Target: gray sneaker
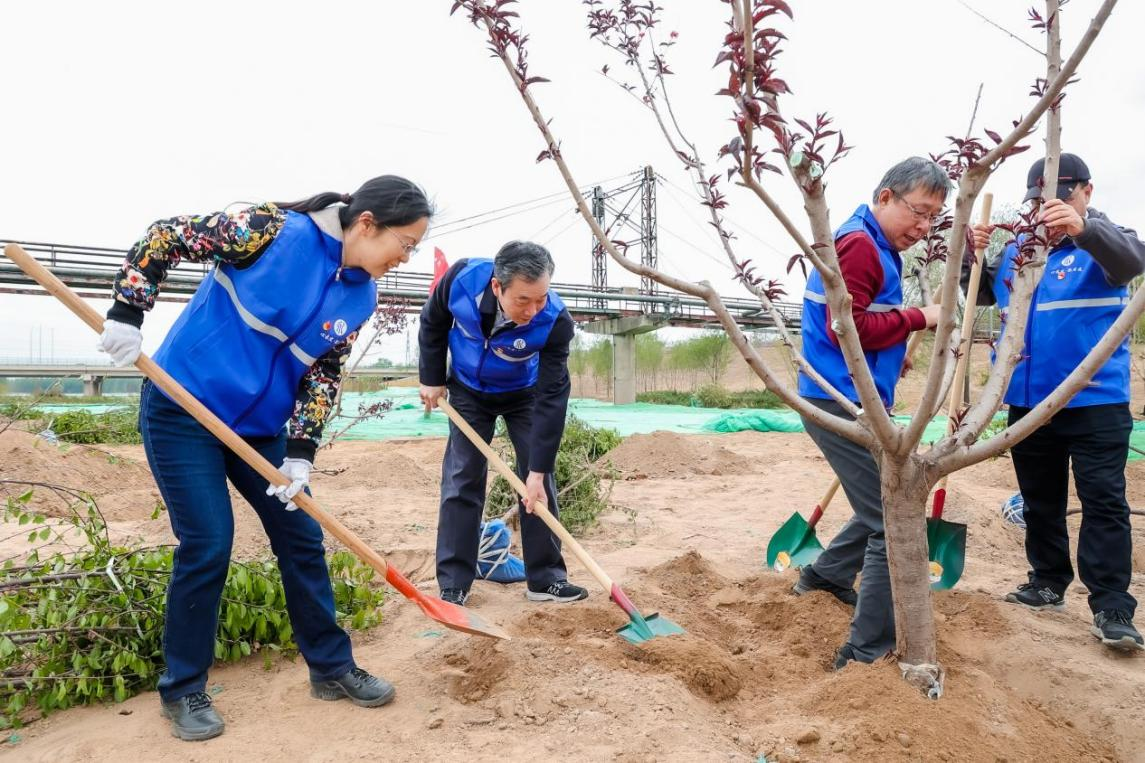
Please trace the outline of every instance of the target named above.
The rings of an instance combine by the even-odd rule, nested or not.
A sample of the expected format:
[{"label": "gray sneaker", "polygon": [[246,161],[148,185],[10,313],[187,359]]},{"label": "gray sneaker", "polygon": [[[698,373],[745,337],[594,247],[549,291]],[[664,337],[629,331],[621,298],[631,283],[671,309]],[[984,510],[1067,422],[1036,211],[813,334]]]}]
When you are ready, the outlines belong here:
[{"label": "gray sneaker", "polygon": [[1145,649],[1145,641],[1134,626],[1131,618],[1127,612],[1119,610],[1110,610],[1096,613],[1094,617],[1094,625],[1090,628],[1093,635],[1101,640],[1103,644],[1112,648],[1128,651]]},{"label": "gray sneaker", "polygon": [[190,741],[200,741],[210,739],[221,735],[225,728],[224,721],[213,707],[210,696],[204,692],[195,692],[172,701],[161,703],[161,715],[172,721],[172,734],[181,740]]},{"label": "gray sneaker", "polygon": [[335,679],[311,682],[311,696],[323,700],[332,701],[348,698],[353,704],[363,707],[378,707],[389,703],[395,697],[394,686],[384,679],[373,676],[363,669],[357,667]]}]

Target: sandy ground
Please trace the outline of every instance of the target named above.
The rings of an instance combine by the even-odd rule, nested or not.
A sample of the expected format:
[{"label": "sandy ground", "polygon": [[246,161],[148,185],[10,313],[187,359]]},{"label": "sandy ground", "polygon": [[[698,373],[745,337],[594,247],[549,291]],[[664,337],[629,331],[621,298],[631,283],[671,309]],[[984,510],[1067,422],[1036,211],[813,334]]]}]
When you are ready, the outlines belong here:
[{"label": "sandy ground", "polygon": [[[411,760],[465,759],[674,760],[948,760],[1145,760],[1145,655],[1125,657],[1106,650],[1088,633],[1089,615],[1081,585],[1071,587],[1067,612],[1037,615],[1003,603],[1000,597],[1024,576],[1021,531],[1000,521],[998,506],[1014,489],[1007,459],[976,465],[952,479],[948,519],[970,524],[967,571],[956,590],[935,595],[941,658],[948,671],[946,695],[938,703],[922,698],[900,680],[892,663],[828,672],[833,651],[845,638],[850,611],[825,594],[791,597],[792,575],[762,570],[763,549],[771,533],[796,510],[806,514],[830,479],[828,467],[803,435],[746,433],[692,437],[663,433],[632,437],[613,454],[625,477],[612,492],[615,507],[583,541],[644,611],[658,611],[686,628],[687,634],[632,647],[611,632],[627,620],[595,587],[589,600],[572,605],[528,604],[521,585],[476,584],[470,605],[513,634],[508,642],[494,642],[443,630],[396,594],[386,600],[382,625],[353,635],[357,660],[397,684],[397,701],[384,709],[368,710],[310,699],[302,660],[279,659],[267,671],[260,656],[212,671],[209,685],[229,727],[222,737],[203,743],[183,743],[170,736],[153,691],[119,704],[72,709],[21,729],[19,743],[0,746],[0,755],[24,761]],[[318,501],[432,592],[438,470],[444,441],[342,443],[320,454],[319,466],[347,471],[314,479]],[[117,536],[169,541],[165,519],[148,520],[157,496],[138,447],[55,450],[11,430],[0,437],[0,478],[85,484],[95,492]],[[237,555],[265,553],[266,545],[250,509],[238,502]],[[842,495],[824,518],[820,536],[827,539],[850,514]],[[1131,504],[1145,508],[1145,463],[1130,466]],[[1138,552],[1132,591],[1145,596],[1145,554]],[[572,579],[593,586],[590,576],[570,557]],[[1145,551],[1145,524],[1137,519],[1136,542]]]}]

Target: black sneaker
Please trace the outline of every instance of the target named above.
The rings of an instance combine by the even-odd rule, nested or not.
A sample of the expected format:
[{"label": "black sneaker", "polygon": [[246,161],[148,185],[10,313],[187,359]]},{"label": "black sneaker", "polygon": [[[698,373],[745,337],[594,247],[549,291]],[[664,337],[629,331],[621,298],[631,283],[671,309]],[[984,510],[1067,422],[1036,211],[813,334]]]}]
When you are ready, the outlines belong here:
[{"label": "black sneaker", "polygon": [[464,607],[469,597],[469,592],[463,589],[457,588],[447,588],[441,590],[440,595],[441,600],[455,605]]},{"label": "black sneaker", "polygon": [[585,588],[572,584],[566,580],[561,580],[553,583],[541,590],[534,590],[530,583],[526,593],[527,599],[534,602],[551,601],[562,603],[567,603],[587,598],[588,592]]},{"label": "black sneaker", "polygon": [[833,669],[840,672],[848,663],[857,661],[850,644],[845,644],[836,651],[834,656]]},{"label": "black sneaker", "polygon": [[857,603],[857,594],[854,589],[841,586],[835,584],[816,573],[811,566],[806,566],[800,569],[800,577],[791,590],[795,595],[800,596],[816,590],[821,590],[830,593],[843,603],[854,608]]},{"label": "black sneaker", "polygon": [[224,721],[213,707],[211,697],[206,692],[194,692],[173,701],[161,703],[161,715],[172,721],[172,734],[181,740],[190,741],[200,741],[210,739],[221,735],[225,728]]},{"label": "black sneaker", "polygon": [[357,667],[340,677],[332,680],[311,682],[311,696],[323,700],[332,701],[347,698],[355,705],[363,707],[378,707],[388,703],[395,697],[395,689],[388,681],[371,675],[363,669]]},{"label": "black sneaker", "polygon": [[1065,611],[1065,598],[1047,586],[1038,586],[1032,583],[1025,583],[1020,585],[1016,591],[1006,594],[1004,598],[1007,602],[1016,603],[1034,610]]},{"label": "black sneaker", "polygon": [[1091,631],[1104,644],[1112,648],[1128,651],[1145,649],[1145,642],[1140,634],[1133,625],[1132,619],[1127,612],[1119,610],[1110,610],[1096,613]]}]

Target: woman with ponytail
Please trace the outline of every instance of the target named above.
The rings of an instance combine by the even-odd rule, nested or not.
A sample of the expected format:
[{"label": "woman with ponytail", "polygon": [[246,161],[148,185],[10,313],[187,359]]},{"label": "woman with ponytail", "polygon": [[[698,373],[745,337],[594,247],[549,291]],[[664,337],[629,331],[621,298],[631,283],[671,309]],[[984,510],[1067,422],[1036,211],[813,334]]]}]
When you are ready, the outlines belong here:
[{"label": "woman with ponytail", "polygon": [[424,192],[412,182],[392,175],[370,180],[352,194],[323,193],[297,203],[264,203],[234,211],[156,221],[129,252],[118,277],[100,346],[119,366],[132,365],[140,352],[143,315],[151,308],[169,270],[183,261],[215,264],[156,352],[154,360],[288,477],[290,486],[273,487],[157,388],[146,382],[141,393],[140,427],[147,456],[178,542],[167,597],[164,649],[166,668],[158,683],[163,715],[171,720],[174,735],[185,740],[205,740],[223,733],[224,725],[204,688],[213,657],[219,605],[229,563],[234,528],[227,480],[257,512],[278,562],[295,639],[309,669],[312,697],[329,700],[346,698],[360,706],[377,707],[393,699],[394,687],[355,665],[348,635],[337,624],[321,529],[315,520],[295,509],[291,499],[307,486],[319,439],[360,326],[374,314],[377,299],[375,279],[408,260],[425,234],[433,209]]}]

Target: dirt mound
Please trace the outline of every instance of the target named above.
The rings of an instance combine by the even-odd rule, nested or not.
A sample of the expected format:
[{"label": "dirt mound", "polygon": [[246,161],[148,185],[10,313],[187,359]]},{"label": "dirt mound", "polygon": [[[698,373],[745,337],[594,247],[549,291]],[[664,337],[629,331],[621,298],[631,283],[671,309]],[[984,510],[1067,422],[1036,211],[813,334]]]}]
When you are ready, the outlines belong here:
[{"label": "dirt mound", "polygon": [[509,673],[510,661],[502,644],[488,640],[474,639],[466,642],[462,648],[445,654],[444,662],[448,666],[447,681],[447,694],[457,701],[467,704],[482,700],[489,696]]},{"label": "dirt mound", "polygon": [[826,720],[818,725],[816,741],[798,745],[814,758],[829,751],[852,760],[887,760],[894,752],[906,758],[947,761],[1052,760],[1098,760],[1115,758],[1113,751],[1106,743],[1085,737],[1064,719],[1052,718],[1028,702],[1018,699],[981,672],[948,672],[947,682],[951,689],[939,701],[928,700],[902,680],[899,668],[893,662],[885,661],[872,666],[851,665],[825,682],[813,697],[817,715]]},{"label": "dirt mound", "polygon": [[733,475],[750,473],[755,470],[755,465],[749,460],[722,446],[706,442],[698,442],[693,438],[666,431],[659,431],[648,434],[637,434],[629,436],[622,444],[608,453],[603,460],[611,462],[614,467],[627,477],[666,477],[696,475]]},{"label": "dirt mound", "polygon": [[380,488],[417,490],[436,487],[440,479],[440,464],[420,464],[408,456],[383,447],[381,443],[370,443],[354,449],[323,451],[318,454],[317,468],[331,471],[346,470],[335,475],[323,475],[328,484],[344,483],[357,488]]},{"label": "dirt mound", "polygon": [[693,693],[716,702],[730,699],[738,694],[743,686],[739,667],[728,657],[720,653],[711,642],[684,634],[665,638],[658,638],[627,649],[633,660],[653,665],[673,674]]},{"label": "dirt mound", "polygon": [[[91,494],[99,503],[107,519],[146,516],[140,509],[145,508],[148,514],[159,499],[158,489],[145,462],[84,445],[54,445],[32,433],[10,429],[0,434],[0,479],[15,482],[0,484],[0,495],[18,495],[29,488],[34,488],[32,507],[52,516],[70,516],[67,507],[71,499],[67,495],[42,486],[18,484],[22,482],[62,486]],[[104,507],[101,496],[131,496],[131,501],[110,501]]]}]

